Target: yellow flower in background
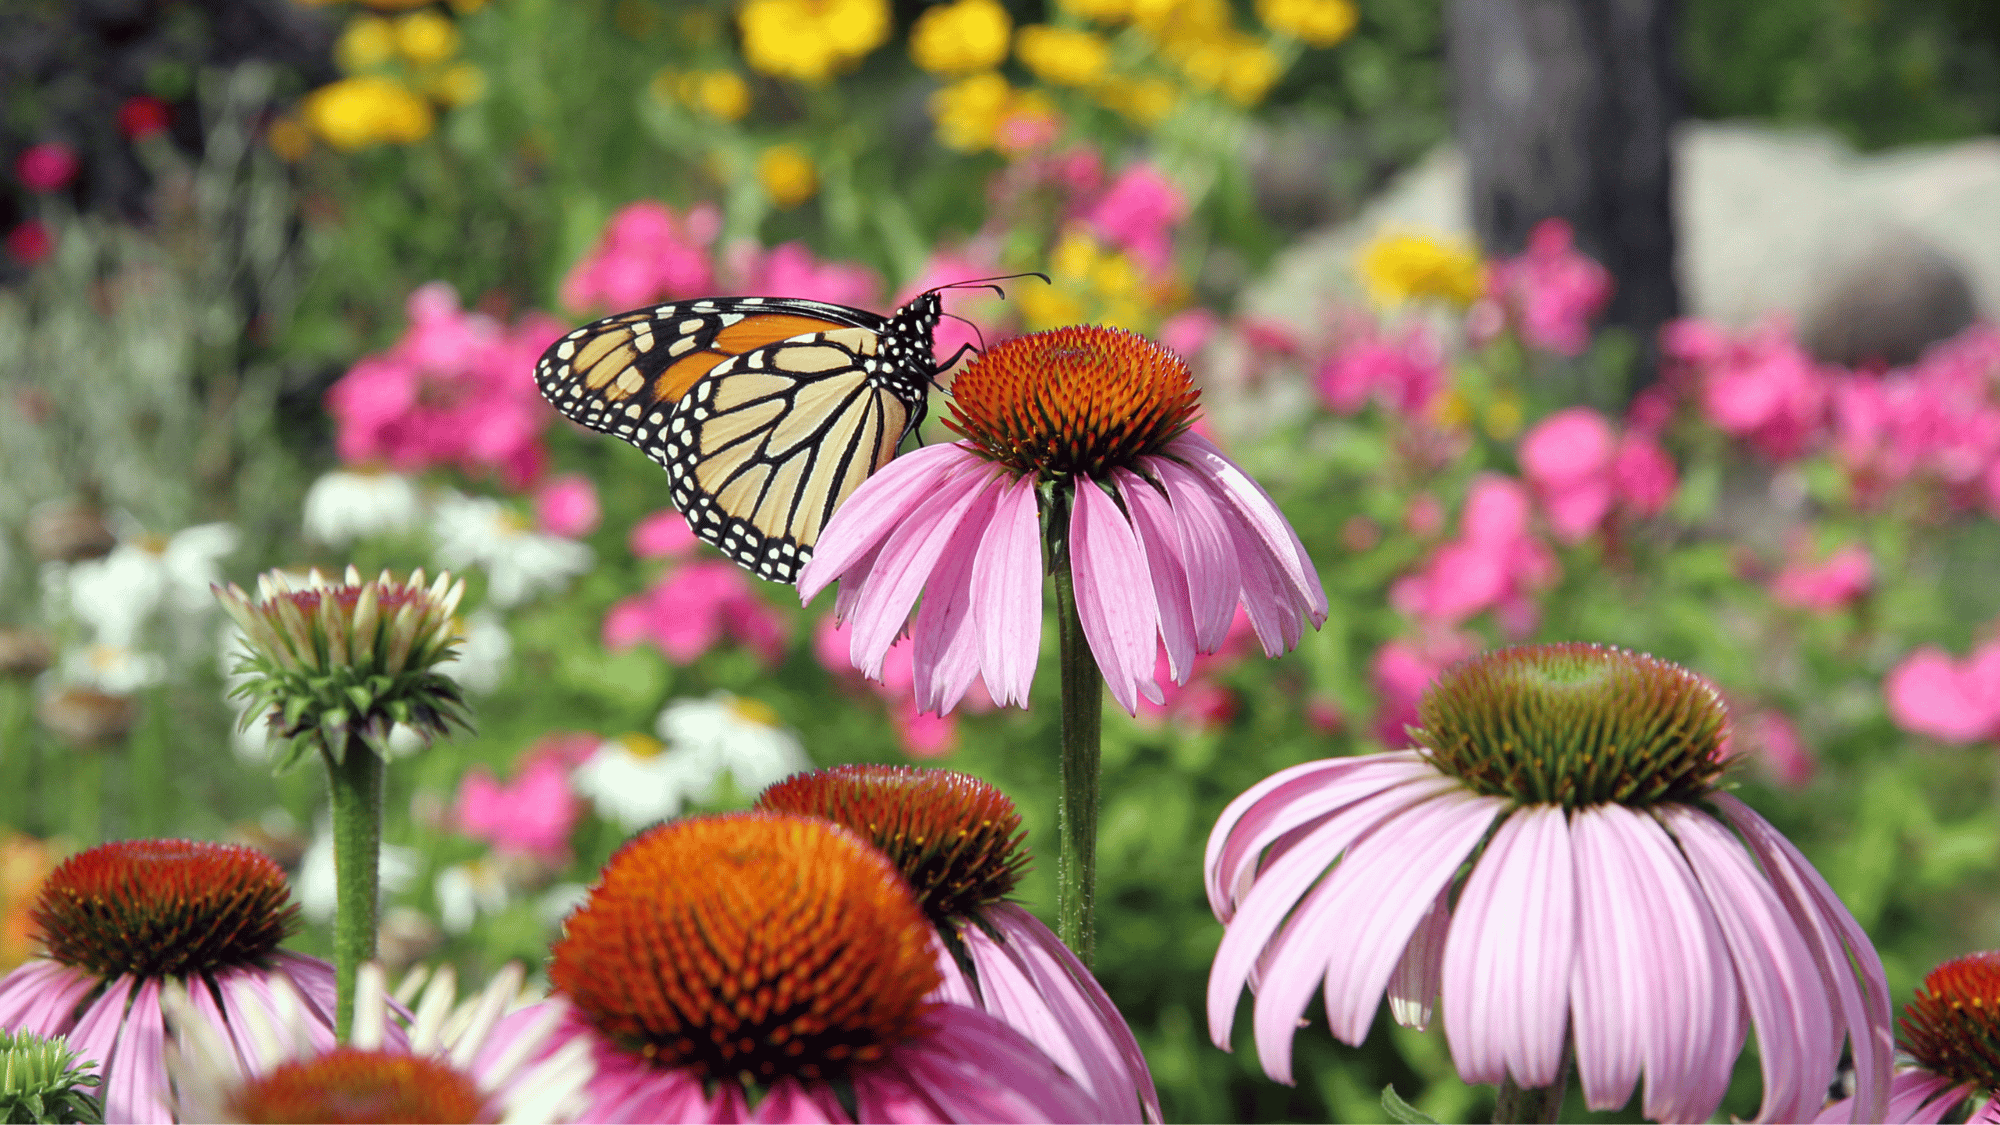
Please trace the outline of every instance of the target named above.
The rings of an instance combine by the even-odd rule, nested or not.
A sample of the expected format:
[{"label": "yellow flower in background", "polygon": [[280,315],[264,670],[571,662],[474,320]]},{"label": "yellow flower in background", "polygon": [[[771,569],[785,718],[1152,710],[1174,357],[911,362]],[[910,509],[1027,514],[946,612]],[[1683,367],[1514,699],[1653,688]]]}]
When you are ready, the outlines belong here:
[{"label": "yellow flower in background", "polygon": [[1169,51],[1191,83],[1202,88],[1217,91],[1238,105],[1249,106],[1261,100],[1281,74],[1280,60],[1260,41],[1230,29],[1220,34],[1198,39],[1182,36],[1168,45]]},{"label": "yellow flower in background", "polygon": [[1433,397],[1428,410],[1432,420],[1439,428],[1449,431],[1460,431],[1469,426],[1473,418],[1472,406],[1463,393],[1456,389],[1449,388]]},{"label": "yellow flower in background", "polygon": [[1051,287],[1032,286],[1022,289],[1019,299],[1024,327],[1032,332],[1082,321],[1085,315],[1083,303],[1074,295]]},{"label": "yellow flower in background", "polygon": [[1104,77],[1110,66],[1110,48],[1101,36],[1088,31],[1044,25],[1031,25],[1020,30],[1015,37],[1015,54],[1021,63],[1043,80],[1053,84],[1080,87],[1092,86]]},{"label": "yellow flower in background", "polygon": [[1358,14],[1351,0],[1257,0],[1256,9],[1259,19],[1271,30],[1293,37],[1313,47],[1328,47],[1336,44],[1351,34],[1358,20]]},{"label": "yellow flower in background", "polygon": [[747,0],[738,13],[745,58],[753,68],[773,76],[818,83],[848,68],[887,39],[891,27],[887,0]]},{"label": "yellow flower in background", "polygon": [[1251,106],[1261,101],[1282,74],[1282,67],[1276,55],[1262,43],[1251,40],[1240,41],[1230,55],[1221,83],[1222,92],[1232,101],[1241,106]]},{"label": "yellow flower in background", "polygon": [[994,68],[1006,59],[1012,28],[1011,18],[997,0],[957,0],[931,7],[918,18],[909,35],[909,51],[912,59],[923,69],[937,74],[956,76]]},{"label": "yellow flower in background", "polygon": [[337,64],[344,73],[355,74],[380,66],[389,60],[396,51],[396,33],[390,21],[376,16],[360,16],[350,22],[342,32],[335,45],[334,56]]},{"label": "yellow flower in background", "polygon": [[428,92],[442,104],[453,107],[470,103],[482,96],[485,90],[485,75],[478,66],[468,63],[459,63],[446,69],[431,79],[427,86]]},{"label": "yellow flower in background", "polygon": [[1134,4],[1129,0],[1058,0],[1059,7],[1079,17],[1101,23],[1113,24],[1132,18]]},{"label": "yellow flower in background", "polygon": [[1520,398],[1511,392],[1501,390],[1488,404],[1480,423],[1488,436],[1497,441],[1506,442],[1519,435],[1524,421],[1524,411]]},{"label": "yellow flower in background", "polygon": [[739,120],[749,112],[752,98],[749,84],[733,70],[717,70],[690,74],[682,96],[688,104],[719,119],[731,121]]},{"label": "yellow flower in background", "polygon": [[292,162],[302,159],[311,151],[313,144],[312,135],[309,129],[295,118],[281,117],[271,124],[266,133],[266,141],[274,153],[285,161]]},{"label": "yellow flower in background", "polygon": [[1369,296],[1379,305],[1392,306],[1414,299],[1431,298],[1444,300],[1464,308],[1484,294],[1484,267],[1477,250],[1467,245],[1412,233],[1390,233],[1377,238],[1363,249],[1356,263]]},{"label": "yellow flower in background", "polygon": [[380,76],[362,76],[339,81],[313,91],[303,103],[304,118],[314,133],[334,147],[348,152],[380,143],[410,143],[429,135],[435,122],[429,101],[392,79]]},{"label": "yellow flower in background", "polygon": [[418,66],[426,66],[438,63],[454,55],[458,51],[460,37],[456,25],[435,11],[426,10],[412,13],[397,20],[394,27],[396,49],[411,63]]},{"label": "yellow flower in background", "polygon": [[766,149],[760,154],[757,164],[757,175],[767,194],[781,208],[793,207],[811,197],[817,189],[817,174],[813,161],[799,145],[781,144]]},{"label": "yellow flower in background", "polygon": [[1172,296],[1173,284],[1161,285],[1150,284],[1137,264],[1125,253],[1107,248],[1081,227],[1065,231],[1048,257],[1051,286],[1025,286],[1020,293],[1024,325],[1033,330],[1086,321],[1143,332],[1157,328],[1164,305]]},{"label": "yellow flower in background", "polygon": [[1227,0],[1131,0],[1132,21],[1156,39],[1173,55],[1199,45],[1226,40],[1235,35],[1232,12]]},{"label": "yellow flower in background", "polygon": [[1015,97],[1015,92],[1007,81],[997,73],[987,72],[965,78],[941,88],[931,95],[929,106],[941,144],[961,151],[978,152],[993,147],[1002,121]]},{"label": "yellow flower in background", "polygon": [[1099,102],[1137,125],[1150,127],[1167,117],[1178,103],[1180,91],[1170,80],[1153,77],[1130,79],[1114,77],[1101,84],[1094,92]]}]

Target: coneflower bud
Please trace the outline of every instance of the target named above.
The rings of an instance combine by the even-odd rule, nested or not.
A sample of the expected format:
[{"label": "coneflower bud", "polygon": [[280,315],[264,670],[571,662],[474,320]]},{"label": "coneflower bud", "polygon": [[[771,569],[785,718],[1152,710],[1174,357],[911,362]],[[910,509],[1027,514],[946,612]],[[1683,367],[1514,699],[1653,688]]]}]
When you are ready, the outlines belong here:
[{"label": "coneflower bud", "polygon": [[235,693],[250,700],[244,723],[264,715],[274,736],[291,742],[280,768],[292,765],[307,748],[319,748],[337,764],[354,738],[385,758],[390,726],[401,722],[428,740],[468,721],[458,686],[434,667],[453,656],[458,639],[451,618],[465,588],[446,572],[426,588],[420,568],[402,583],[386,572],[368,583],[350,566],[341,582],[331,582],[312,570],[301,585],[275,570],[260,576],[255,599],[233,584],[216,590],[218,600],[243,631],[248,652],[235,671],[248,677]]},{"label": "coneflower bud", "polygon": [[0,1029],[0,1121],[27,1123],[88,1123],[100,1125],[104,1120],[100,1099],[90,1090],[100,1085],[100,1077],[86,1072],[97,1065],[73,1054],[62,1036],[46,1037],[28,1032]]}]

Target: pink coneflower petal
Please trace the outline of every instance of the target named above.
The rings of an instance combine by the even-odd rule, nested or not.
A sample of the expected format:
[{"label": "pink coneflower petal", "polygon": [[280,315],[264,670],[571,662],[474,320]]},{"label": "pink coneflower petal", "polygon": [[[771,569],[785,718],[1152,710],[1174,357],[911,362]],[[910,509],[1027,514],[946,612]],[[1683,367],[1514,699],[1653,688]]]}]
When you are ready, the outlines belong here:
[{"label": "pink coneflower petal", "polygon": [[1172,680],[1177,683],[1186,683],[1197,646],[1187,566],[1181,556],[1181,543],[1170,501],[1157,487],[1128,470],[1119,469],[1112,474],[1142,549],[1157,598],[1158,625]]},{"label": "pink coneflower petal", "polygon": [[981,641],[975,626],[973,572],[986,531],[1005,483],[1002,478],[990,477],[979,488],[929,575],[915,620],[912,661],[918,711],[942,714],[954,707],[980,671]]},{"label": "pink coneflower petal", "polygon": [[104,992],[86,1011],[69,1035],[69,1043],[80,1056],[98,1060],[104,1100],[103,1105],[106,1121],[149,1122],[170,1120],[163,1107],[136,1104],[128,1095],[129,1071],[137,1061],[126,1056],[127,1043],[122,1033],[125,1025],[126,1010],[138,981],[132,975],[121,975],[109,983]]},{"label": "pink coneflower petal", "polygon": [[1393,1017],[1400,1025],[1421,1030],[1428,1027],[1441,989],[1444,951],[1450,923],[1448,884],[1433,900],[1413,931],[1406,948],[1390,977],[1386,993]]},{"label": "pink coneflower petal", "polygon": [[863,587],[853,618],[851,653],[855,666],[871,679],[880,679],[883,660],[891,644],[903,631],[917,598],[964,517],[975,506],[990,480],[988,473],[957,472],[938,479],[929,495],[888,535]]},{"label": "pink coneflower petal", "polygon": [[788,1076],[775,1082],[749,1117],[749,1121],[763,1123],[832,1123],[846,1120],[846,1114],[830,1090],[822,1086],[808,1089]]},{"label": "pink coneflower petal", "polygon": [[[1857,1077],[1855,1100],[1858,1120],[1880,1119],[1893,1066],[1894,1046],[1885,971],[1874,948],[1824,880],[1789,841],[1734,796],[1724,793],[1712,797],[1715,807],[1736,828],[1766,872],[1769,881],[1807,941],[1826,986],[1832,986],[1854,1052]],[[1849,965],[1858,965],[1867,990],[1864,995]]]},{"label": "pink coneflower petal", "polygon": [[1124,1020],[1093,976],[1045,925],[1014,903],[1003,902],[987,908],[983,917],[1002,935],[1004,945],[974,928],[964,935],[985,1000],[983,1007],[1019,1030],[1094,1094],[1101,1104],[1105,1120],[1125,1122],[1161,1121],[1162,1115],[1145,1061]]},{"label": "pink coneflower petal", "polygon": [[1112,499],[1094,483],[1086,482],[1077,487],[1070,525],[1076,603],[1083,630],[1115,701],[1130,714],[1136,714],[1139,694],[1159,704],[1164,698],[1152,675],[1157,651],[1158,609],[1144,553],[1130,524]]},{"label": "pink coneflower petal", "polygon": [[101,980],[85,970],[50,960],[30,961],[10,974],[0,986],[0,1027],[25,1029],[41,1034],[62,1034],[77,1006],[99,986]]},{"label": "pink coneflower petal", "polygon": [[1265,847],[1291,831],[1383,789],[1435,775],[1436,771],[1415,754],[1405,752],[1358,758],[1322,760],[1288,768],[1257,784],[1228,805],[1210,836],[1205,861],[1211,907],[1224,922],[1230,921],[1260,868],[1258,858]]},{"label": "pink coneflower petal", "polygon": [[1552,1085],[1562,1062],[1576,933],[1576,882],[1566,812],[1560,805],[1535,805],[1519,809],[1503,822],[1470,874],[1456,906],[1445,953],[1442,994],[1445,1028],[1456,1068],[1467,1081],[1498,1085],[1509,1074],[1523,1089]]},{"label": "pink coneflower petal", "polygon": [[1190,430],[1169,444],[1170,450],[1215,482],[1265,547],[1271,561],[1279,567],[1287,588],[1297,604],[1308,612],[1316,626],[1324,622],[1330,606],[1312,559],[1268,492],[1207,439]]},{"label": "pink coneflower petal", "polygon": [[[1086,1122],[1100,1119],[1101,1107],[1026,1038],[994,1016],[972,1008],[940,1004],[925,1015],[928,1032],[892,1054],[883,1066],[856,1069],[853,1082],[861,1121],[1021,1121]],[[914,1108],[913,1099],[895,1095],[923,1090],[935,1108],[910,1117],[898,1113]]]},{"label": "pink coneflower petal", "polygon": [[1000,492],[992,520],[983,537],[972,571],[974,624],[980,637],[982,673],[989,693],[998,706],[1026,706],[1041,643],[1043,573],[1035,482],[1025,477],[1009,481]]},{"label": "pink coneflower petal", "polygon": [[1198,652],[1215,652],[1223,645],[1234,618],[1242,587],[1241,566],[1228,519],[1208,489],[1203,476],[1173,460],[1162,457],[1149,459],[1148,465],[1167,491],[1180,539],[1180,555],[1186,565]]},{"label": "pink coneflower petal", "polygon": [[951,442],[919,448],[892,461],[870,478],[871,488],[858,490],[845,501],[823,531],[813,556],[801,570],[797,585],[803,602],[810,602],[818,593],[878,547],[921,504],[930,497],[936,485],[971,458]]},{"label": "pink coneflower petal", "polygon": [[[1873,1118],[1859,1117],[1856,1098],[1843,1098],[1828,1105],[1814,1120],[1816,1124],[1833,1125],[1854,1120],[1875,1120],[1913,1125],[1936,1125],[1966,1098],[1969,1091],[1948,1078],[1921,1068],[1911,1068],[1895,1074],[1889,1082],[1889,1096],[1884,1113]],[[1995,1103],[1990,1099],[1980,1110],[1968,1118],[1967,1125],[1983,1120],[1993,1120],[1991,1110]]]},{"label": "pink coneflower petal", "polygon": [[160,999],[161,980],[148,977],[133,990],[132,1003],[119,1030],[105,1079],[104,1100],[106,1119],[138,1123],[171,1122],[174,1118],[162,1095],[167,1089],[164,1061],[165,1028]]},{"label": "pink coneflower petal", "polygon": [[1660,815],[1683,849],[1726,941],[1758,1039],[1765,1094],[1759,1120],[1802,1121],[1820,1109],[1837,1060],[1825,1048],[1834,1041],[1834,1025],[1819,971],[1804,940],[1769,883],[1756,870],[1740,843],[1712,818],[1683,806],[1662,806]]}]

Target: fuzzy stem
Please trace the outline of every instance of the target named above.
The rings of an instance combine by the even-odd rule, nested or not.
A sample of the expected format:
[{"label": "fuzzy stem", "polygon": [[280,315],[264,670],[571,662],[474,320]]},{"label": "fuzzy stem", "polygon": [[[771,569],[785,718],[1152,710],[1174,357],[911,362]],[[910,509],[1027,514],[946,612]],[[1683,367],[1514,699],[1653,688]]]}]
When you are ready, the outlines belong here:
[{"label": "fuzzy stem", "polygon": [[336,1035],[345,1044],[351,1035],[358,966],[376,956],[379,901],[379,865],[386,765],[382,758],[358,738],[350,736],[340,762],[323,750],[329,771],[336,873],[335,962],[337,978]]},{"label": "fuzzy stem", "polygon": [[1093,963],[1095,934],[1094,906],[1099,805],[1103,677],[1088,647],[1075,598],[1073,578],[1066,558],[1054,568],[1061,677],[1062,796],[1058,807],[1059,852],[1057,865],[1058,935],[1086,967]]}]

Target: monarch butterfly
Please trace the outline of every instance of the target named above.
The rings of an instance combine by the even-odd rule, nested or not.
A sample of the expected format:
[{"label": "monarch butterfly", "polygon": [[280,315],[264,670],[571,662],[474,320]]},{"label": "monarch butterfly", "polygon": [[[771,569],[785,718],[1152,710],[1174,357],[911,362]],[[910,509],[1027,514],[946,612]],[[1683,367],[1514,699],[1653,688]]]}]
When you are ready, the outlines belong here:
[{"label": "monarch butterfly", "polygon": [[1000,291],[992,278],[929,289],[886,318],[866,310],[798,298],[720,297],[674,302],[613,315],[570,332],[541,355],[534,372],[540,393],[568,418],[632,444],[668,470],[671,500],[696,535],[760,578],[793,582],[833,512],[866,478],[887,463],[926,414],[928,388],[972,346],[939,363],[933,350],[943,288],[982,286]]}]

